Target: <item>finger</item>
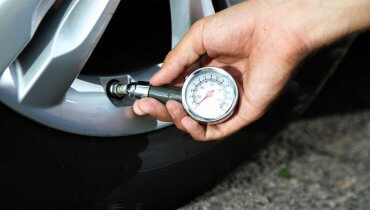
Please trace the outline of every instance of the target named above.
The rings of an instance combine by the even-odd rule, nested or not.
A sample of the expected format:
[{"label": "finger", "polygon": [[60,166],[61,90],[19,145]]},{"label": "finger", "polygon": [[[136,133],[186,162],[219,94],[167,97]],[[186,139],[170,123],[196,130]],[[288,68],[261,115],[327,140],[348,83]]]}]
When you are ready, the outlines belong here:
[{"label": "finger", "polygon": [[177,127],[180,129],[184,131],[186,131],[186,130],[183,126],[181,122],[182,118],[183,118],[188,115],[184,109],[182,104],[178,102],[173,100],[169,100],[166,104],[166,106],[170,115],[171,115],[172,119]]},{"label": "finger", "polygon": [[182,118],[181,123],[186,130],[193,138],[193,139],[201,141],[208,141],[217,140],[221,139],[225,137],[219,128],[215,125],[203,125],[196,121],[192,118],[190,116],[186,116]]},{"label": "finger", "polygon": [[148,114],[157,119],[161,121],[165,121],[169,122],[173,120],[172,119],[168,112],[166,107],[164,104],[157,100],[152,98],[144,98],[137,101],[137,110],[135,111],[135,109],[134,108],[135,114],[138,110],[138,113],[139,115],[143,115]]},{"label": "finger", "polygon": [[201,55],[205,54],[206,51],[203,44],[202,34],[205,23],[205,17],[195,23],[186,34],[182,40],[178,44],[166,57],[160,71],[159,71],[151,78],[150,83],[157,86],[171,83],[175,79],[182,74],[185,70],[199,59]]},{"label": "finger", "polygon": [[183,71],[181,75],[180,75],[170,83],[172,84],[170,85],[174,85],[176,87],[182,87],[184,82],[185,82],[186,77],[196,70],[200,68],[201,66],[200,62],[196,62],[193,64],[184,71]]},{"label": "finger", "polygon": [[188,133],[191,135],[193,139],[202,141],[206,140],[206,132],[205,127],[201,125],[196,121],[190,117],[188,116],[186,116],[182,118],[181,123]]}]

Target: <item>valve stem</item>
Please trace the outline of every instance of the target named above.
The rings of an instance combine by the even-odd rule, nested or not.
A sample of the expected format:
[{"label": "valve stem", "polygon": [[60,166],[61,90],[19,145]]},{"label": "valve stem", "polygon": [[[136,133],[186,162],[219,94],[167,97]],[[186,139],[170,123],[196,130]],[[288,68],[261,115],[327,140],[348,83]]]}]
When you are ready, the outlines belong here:
[{"label": "valve stem", "polygon": [[114,82],[116,83],[111,84],[108,90],[109,90],[110,95],[111,95],[117,98],[122,98],[126,95],[128,95],[127,89],[127,85],[120,84],[119,82]]}]

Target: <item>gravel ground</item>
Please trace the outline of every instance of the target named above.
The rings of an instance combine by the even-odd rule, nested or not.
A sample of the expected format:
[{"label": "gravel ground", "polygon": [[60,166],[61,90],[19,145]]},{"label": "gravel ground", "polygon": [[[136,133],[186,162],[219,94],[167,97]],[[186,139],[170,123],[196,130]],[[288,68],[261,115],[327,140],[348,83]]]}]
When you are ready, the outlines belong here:
[{"label": "gravel ground", "polygon": [[[290,124],[275,141],[259,154],[255,159],[244,164],[217,186],[181,209],[334,209],[370,209],[370,84],[369,61],[360,63],[359,59],[365,55],[369,57],[368,53],[352,54],[350,50],[350,56],[344,62],[338,72],[323,91],[305,116],[299,120]],[[359,43],[357,48],[362,47]]]},{"label": "gravel ground", "polygon": [[326,208],[345,209],[363,209],[370,208],[370,115],[370,110],[353,114],[331,116],[318,119],[304,120],[293,123],[286,129],[278,139],[259,155],[254,161],[246,163],[225,180],[212,190],[197,199],[182,209],[232,209],[253,208],[308,209]]}]

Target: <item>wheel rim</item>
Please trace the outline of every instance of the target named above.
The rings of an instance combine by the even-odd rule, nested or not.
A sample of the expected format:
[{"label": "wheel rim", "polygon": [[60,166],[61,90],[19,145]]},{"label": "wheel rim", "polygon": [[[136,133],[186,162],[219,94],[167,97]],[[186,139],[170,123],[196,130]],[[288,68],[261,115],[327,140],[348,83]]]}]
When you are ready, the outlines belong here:
[{"label": "wheel rim", "polygon": [[[20,24],[7,22],[0,16],[0,34],[6,34],[0,37],[0,47],[13,50],[0,60],[0,101],[23,115],[50,127],[77,134],[96,136],[119,136],[136,134],[155,130],[171,125],[170,123],[158,121],[148,116],[140,117],[135,115],[132,110],[132,101],[126,101],[114,104],[105,93],[106,84],[114,78],[124,83],[134,80],[148,80],[159,69],[160,63],[142,67],[138,70],[120,75],[110,76],[94,76],[78,75],[100,38],[120,1],[116,0],[87,1],[81,0],[66,1],[61,8],[53,14],[45,15],[55,1],[37,0],[32,0],[27,7],[21,8],[12,0],[3,0],[4,4],[0,4],[0,14],[5,4],[15,17],[19,17],[19,13],[27,13],[23,20],[10,18],[23,23],[13,30],[2,30],[3,26]],[[195,21],[214,12],[212,0],[170,0],[172,35],[172,47],[178,42]],[[25,34],[22,39],[22,43],[15,47],[14,40],[8,38],[20,33],[19,31],[25,28],[30,32]],[[39,32],[35,32],[42,19],[48,17],[45,26]]]}]

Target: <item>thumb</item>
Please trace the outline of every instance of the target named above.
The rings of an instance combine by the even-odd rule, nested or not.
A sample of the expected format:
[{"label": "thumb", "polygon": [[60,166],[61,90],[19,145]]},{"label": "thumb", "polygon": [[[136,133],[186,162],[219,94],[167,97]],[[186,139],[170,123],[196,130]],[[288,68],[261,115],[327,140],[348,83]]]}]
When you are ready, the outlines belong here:
[{"label": "thumb", "polygon": [[168,84],[174,81],[178,77],[189,67],[199,59],[202,55],[206,53],[203,43],[203,29],[206,21],[205,17],[193,24],[193,25],[181,41],[177,44],[175,48],[168,53],[160,70],[151,78],[150,83],[153,85],[158,86]]}]

